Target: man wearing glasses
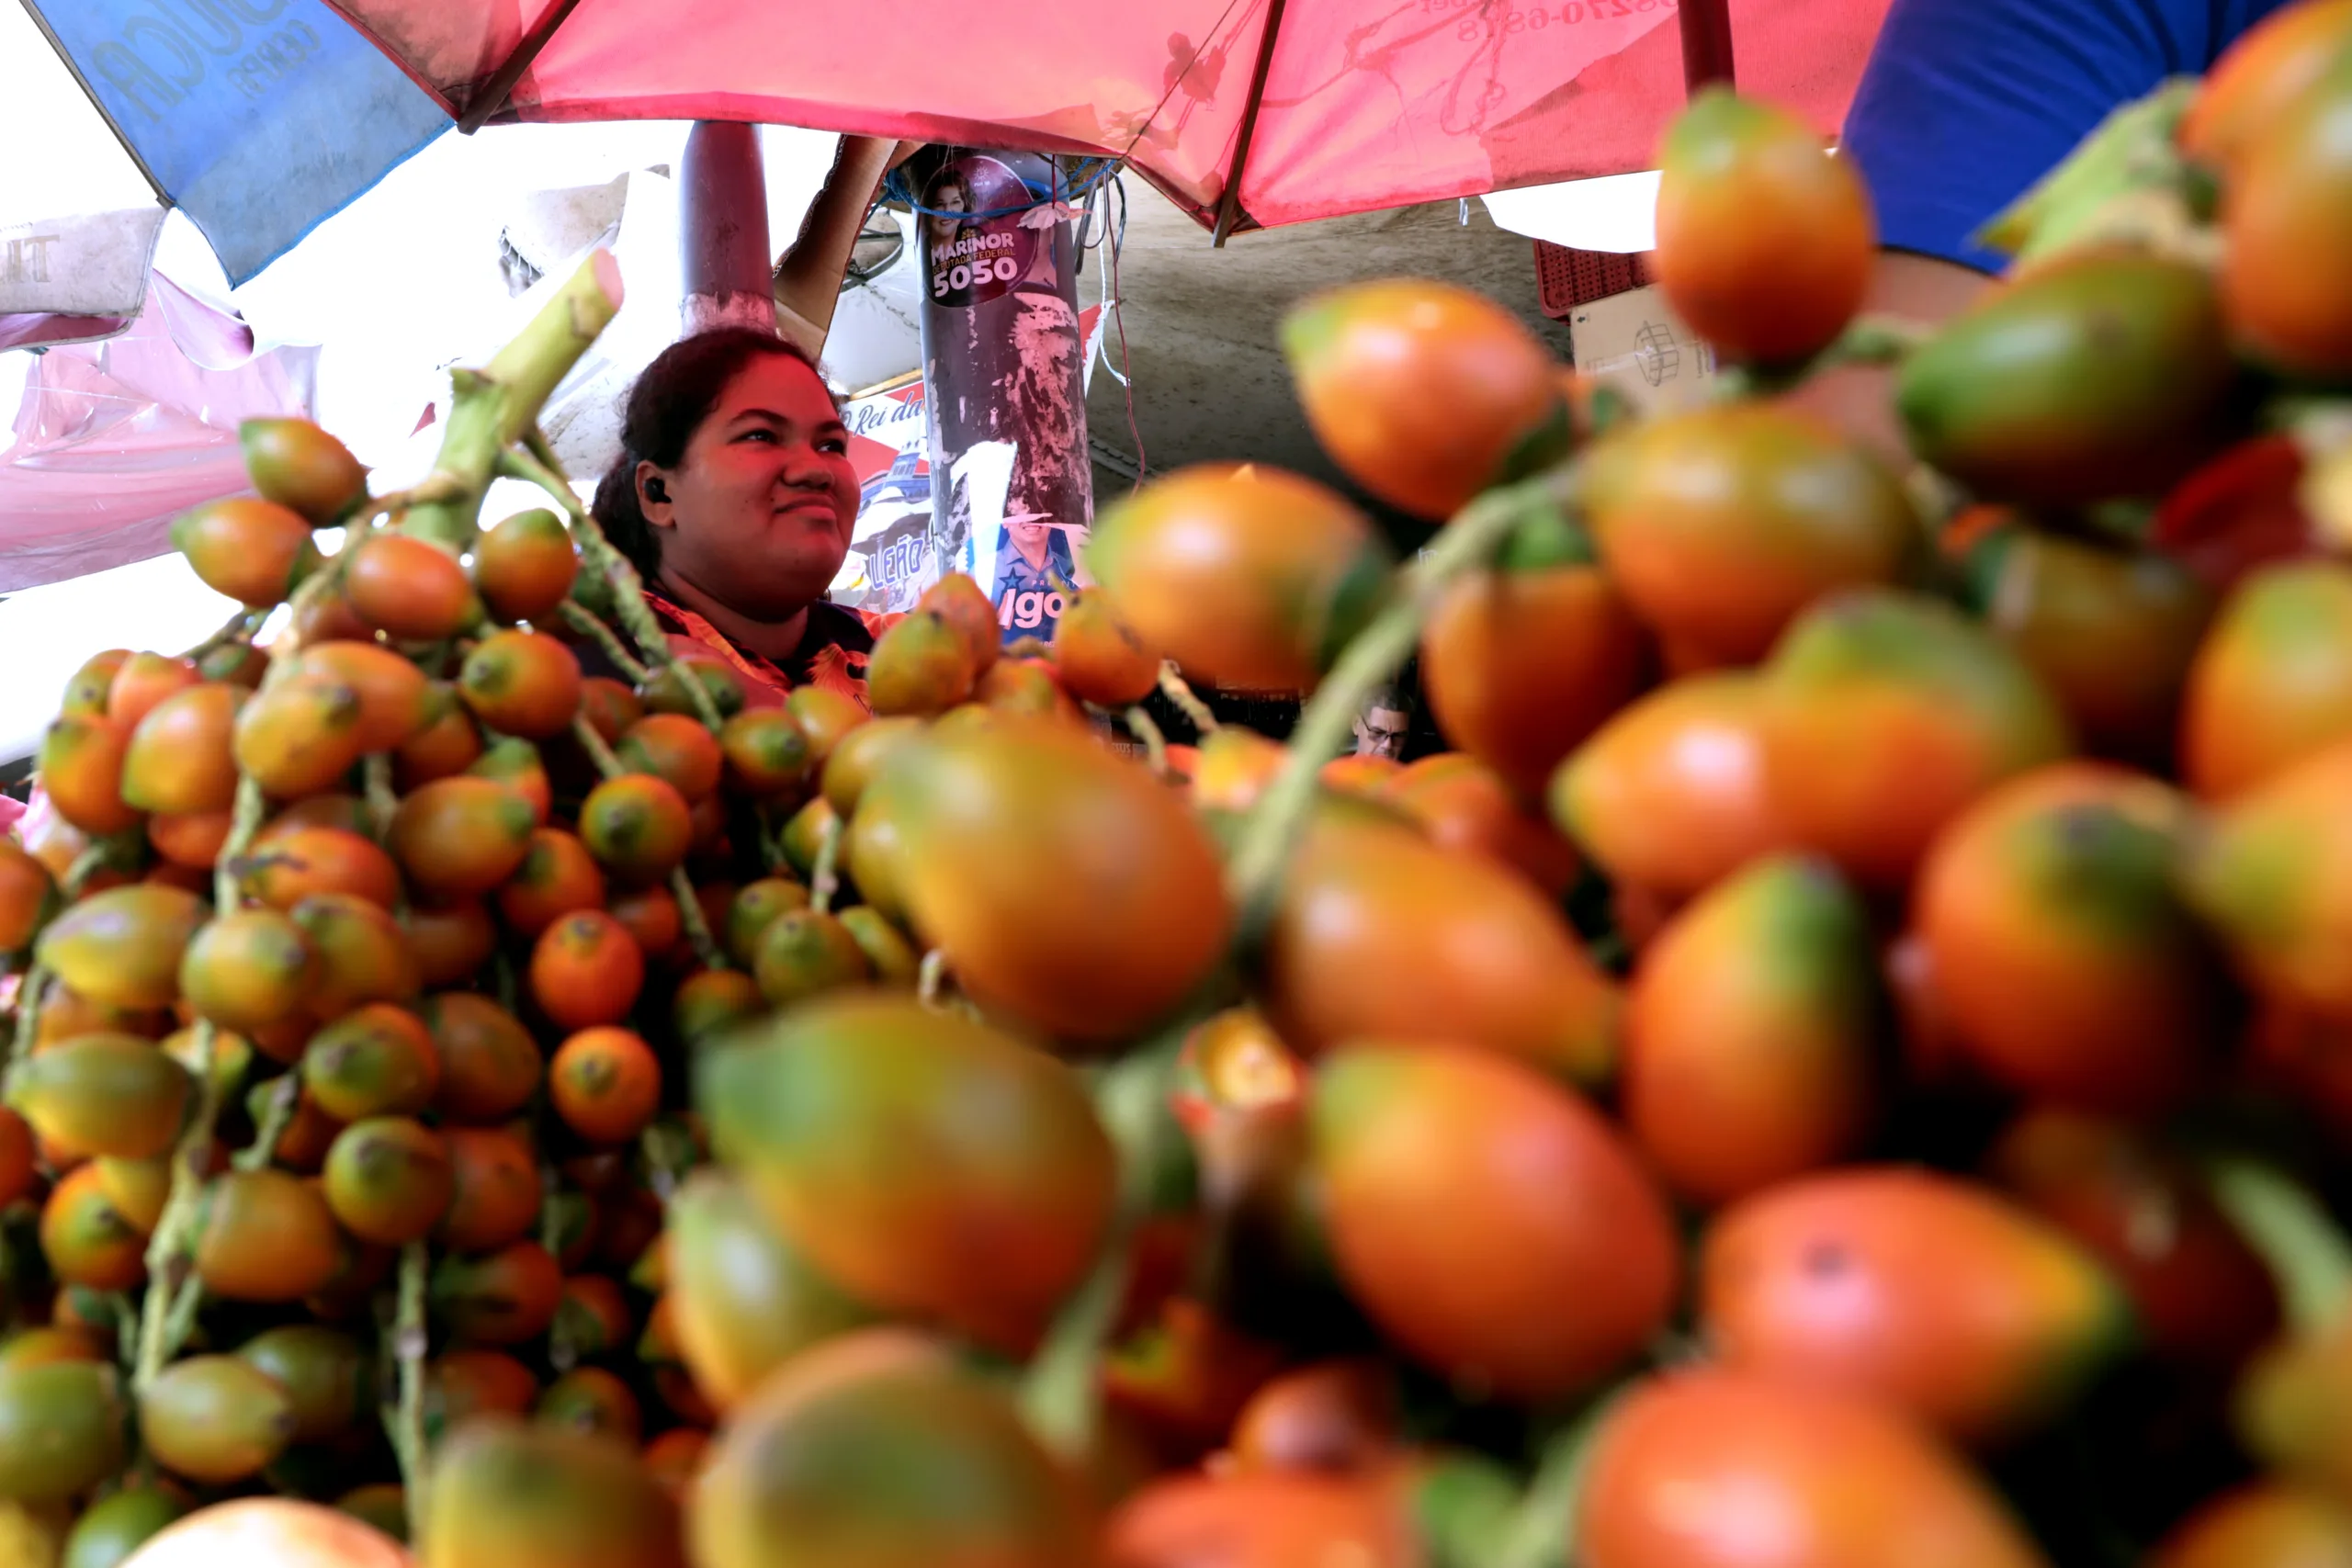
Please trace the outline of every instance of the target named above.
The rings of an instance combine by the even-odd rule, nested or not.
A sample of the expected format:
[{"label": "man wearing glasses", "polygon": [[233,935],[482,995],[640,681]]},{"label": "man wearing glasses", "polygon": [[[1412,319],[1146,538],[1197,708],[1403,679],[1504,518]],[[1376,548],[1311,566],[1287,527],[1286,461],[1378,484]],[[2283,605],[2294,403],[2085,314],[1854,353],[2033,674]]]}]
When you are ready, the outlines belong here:
[{"label": "man wearing glasses", "polygon": [[1400,761],[1408,740],[1412,721],[1410,700],[1393,685],[1383,685],[1368,694],[1354,721],[1355,756],[1376,756]]}]

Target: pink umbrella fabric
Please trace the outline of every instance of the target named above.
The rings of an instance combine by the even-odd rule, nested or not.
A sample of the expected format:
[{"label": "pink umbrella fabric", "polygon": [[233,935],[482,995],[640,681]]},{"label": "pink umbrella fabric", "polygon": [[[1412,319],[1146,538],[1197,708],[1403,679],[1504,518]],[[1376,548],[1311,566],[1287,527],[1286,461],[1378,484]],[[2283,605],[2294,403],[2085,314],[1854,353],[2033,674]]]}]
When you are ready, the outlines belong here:
[{"label": "pink umbrella fabric", "polygon": [[[1657,133],[1686,94],[1676,0],[863,0],[857,6],[774,0],[332,0],[461,122],[659,118],[764,120],[865,135],[1122,155],[1182,206],[1211,222],[1239,161],[1238,228],[1260,227],[1651,166]],[[1728,0],[1739,85],[1800,109],[1828,133],[1841,120],[1887,0]],[[1245,159],[1237,159],[1270,22],[1273,30]]]},{"label": "pink umbrella fabric", "polygon": [[203,302],[158,275],[152,275],[144,310],[127,331],[105,342],[51,349],[40,357],[26,384],[10,446],[0,451],[0,592],[17,592],[164,554],[170,521],[190,506],[248,490],[236,429],[248,417],[309,414],[317,350],[285,346],[259,353],[244,322]]}]

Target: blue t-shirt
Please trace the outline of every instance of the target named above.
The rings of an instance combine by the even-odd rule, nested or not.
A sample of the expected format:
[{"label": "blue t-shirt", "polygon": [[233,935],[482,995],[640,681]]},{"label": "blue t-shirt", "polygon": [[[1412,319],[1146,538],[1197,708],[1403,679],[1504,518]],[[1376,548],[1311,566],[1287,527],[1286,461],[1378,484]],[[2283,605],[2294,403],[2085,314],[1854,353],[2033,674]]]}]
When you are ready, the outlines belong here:
[{"label": "blue t-shirt", "polygon": [[1842,149],[1860,165],[1874,199],[1882,243],[1997,273],[2006,258],[1969,244],[1968,237],[2059,161],[2113,109],[2174,75],[2202,73],[2224,48],[2283,0],[1894,0],[1843,128]]}]

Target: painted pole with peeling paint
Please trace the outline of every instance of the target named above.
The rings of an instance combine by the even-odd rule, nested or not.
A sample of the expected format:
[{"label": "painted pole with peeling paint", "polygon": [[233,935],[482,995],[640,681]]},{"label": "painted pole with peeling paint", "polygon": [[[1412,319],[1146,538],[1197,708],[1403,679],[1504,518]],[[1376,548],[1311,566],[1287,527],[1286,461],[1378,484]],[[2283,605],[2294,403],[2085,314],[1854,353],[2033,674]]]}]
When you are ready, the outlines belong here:
[{"label": "painted pole with peeling paint", "polygon": [[989,593],[1007,643],[1028,636],[1050,641],[1063,606],[1062,585],[1083,583],[1079,562],[1093,511],[1082,378],[1084,350],[1077,302],[1079,235],[1067,206],[1054,198],[1066,190],[1050,160],[1027,153],[933,147],[910,168],[925,210],[916,220],[924,301],[922,322],[933,498],[933,580],[950,572],[968,572]]},{"label": "painted pole with peeling paint", "polygon": [[682,161],[680,228],[683,274],[682,337],[725,326],[750,326],[773,333],[777,328],[763,165],[757,125],[703,121],[689,131]]}]

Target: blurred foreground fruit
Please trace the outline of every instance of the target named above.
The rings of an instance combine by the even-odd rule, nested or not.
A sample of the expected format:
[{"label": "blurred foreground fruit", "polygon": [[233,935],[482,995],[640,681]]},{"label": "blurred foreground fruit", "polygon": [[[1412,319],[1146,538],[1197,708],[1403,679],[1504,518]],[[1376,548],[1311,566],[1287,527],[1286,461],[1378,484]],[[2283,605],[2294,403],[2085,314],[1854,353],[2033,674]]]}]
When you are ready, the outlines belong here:
[{"label": "blurred foreground fruit", "polygon": [[1090,1522],[1077,1485],[1023,1426],[1005,1395],[957,1368],[941,1349],[899,1331],[877,1331],[833,1341],[796,1359],[736,1410],[701,1472],[689,1513],[690,1542],[697,1568],[820,1568],[854,1560],[863,1568],[929,1568],[949,1562],[1001,1563],[1007,1568],[1083,1568],[1093,1561]]},{"label": "blurred foreground fruit", "polygon": [[2132,1298],[2147,1348],[2190,1368],[2233,1369],[2277,1328],[2280,1308],[2278,1292],[2262,1262],[2217,1209],[2188,1156],[2146,1128],[2051,1109],[2028,1111],[2006,1131],[1988,1160],[1988,1173],[2031,1209],[2100,1258]]},{"label": "blurred foreground fruit", "polygon": [[1110,1216],[1113,1150],[1076,1077],[1061,1063],[981,1025],[899,997],[850,993],[808,1001],[704,1057],[695,1091],[718,1156],[737,1169],[784,1233],[827,1278],[873,1307],[945,1321],[986,1344],[1024,1349],[1086,1269]]},{"label": "blurred foreground fruit", "polygon": [[1405,1499],[1374,1477],[1279,1473],[1172,1476],[1159,1480],[1125,1501],[1104,1527],[1108,1568],[1289,1568],[1295,1564],[1345,1563],[1350,1568],[1415,1568],[1421,1559]]},{"label": "blurred foreground fruit", "polygon": [[1566,452],[1570,421],[1559,363],[1513,314],[1472,290],[1442,283],[1401,278],[1351,284],[1307,299],[1292,308],[1282,323],[1283,344],[1305,412],[1321,445],[1351,479],[1385,502],[1430,520],[1445,519],[1484,491]]},{"label": "blurred foreground fruit", "polygon": [[2036,771],[1994,790],[1951,823],[1939,837],[1917,885],[1915,916],[1959,1041],[1995,1079],[2056,1103],[2094,1109],[2148,1110],[2178,1100],[2195,1083],[2226,1025],[2230,1000],[2216,953],[2174,890],[2173,867],[2188,823],[2186,801],[2154,780],[2117,769],[2075,764]]},{"label": "blurred foreground fruit", "polygon": [[2184,260],[2116,251],[2071,256],[2005,283],[1951,321],[1907,361],[1900,374],[1896,401],[1917,455],[1987,499],[2060,506],[2158,494],[2214,448],[2213,432],[2237,377],[2223,337],[2221,304],[2208,273]]},{"label": "blurred foreground fruit", "polygon": [[1821,600],[1791,626],[1763,672],[1761,729],[1771,811],[1793,842],[1825,854],[1867,887],[1893,888],[1907,879],[1937,832],[1973,800],[2004,779],[2072,750],[2070,728],[2048,693],[2010,650],[1940,603],[1883,590],[1859,590]]},{"label": "blurred foreground fruit", "polygon": [[283,1497],[246,1498],[207,1506],[153,1536],[125,1568],[214,1568],[217,1564],[234,1563],[245,1568],[412,1568],[412,1559],[395,1541],[343,1509]]},{"label": "blurred foreground fruit", "polygon": [[749,1395],[766,1375],[813,1343],[867,1322],[870,1314],[841,1294],[786,1241],[749,1192],[714,1171],[694,1177],[676,1195],[670,1209],[671,1293],[680,1348],[698,1387],[722,1414]]},{"label": "blurred foreground fruit", "polygon": [[2182,876],[2188,901],[2220,936],[2243,977],[2267,998],[2341,1023],[2352,1023],[2352,967],[2342,960],[2352,939],[2352,816],[2344,807],[2352,797],[2352,741],[2324,750],[2239,796],[2186,841]]},{"label": "blurred foreground fruit", "polygon": [[1655,265],[1658,283],[1673,310],[1729,360],[1773,365],[1800,361],[1831,343],[1863,300],[1875,258],[1876,228],[1863,179],[1849,159],[1832,156],[1812,128],[1776,107],[1715,86],[1696,94],[1668,127],[1661,145]]},{"label": "blurred foreground fruit", "polygon": [[2224,604],[2192,667],[2180,724],[2180,769],[2186,783],[2202,795],[2222,800],[2241,794],[2352,734],[2352,569],[2333,560],[2273,565],[2245,579]]},{"label": "blurred foreground fruit", "polygon": [[175,998],[182,955],[209,912],[196,896],[177,888],[141,886],[111,889],[81,899],[48,925],[37,946],[38,960],[83,998],[118,1008],[161,1008]]},{"label": "blurred foreground fruit", "polygon": [[1344,819],[1336,813],[1311,825],[1283,879],[1264,954],[1263,1003],[1283,1039],[1312,1055],[1361,1040],[1458,1042],[1507,1053],[1557,1075],[1596,1084],[1607,1077],[1615,1062],[1620,1004],[1617,987],[1582,952],[1562,917],[1526,880],[1490,862],[1441,850],[1410,830],[1384,822]]},{"label": "blurred foreground fruit", "polygon": [[2343,209],[2352,191],[2352,160],[2344,144],[2347,125],[2352,125],[2352,82],[2343,71],[2339,32],[2335,65],[2246,143],[2223,197],[2222,226],[2225,243],[2219,277],[2222,300],[2233,339],[2259,362],[2289,375],[2333,380],[2352,370],[2352,307],[2318,281],[2345,263],[2352,234]]},{"label": "blurred foreground fruit", "polygon": [[1522,1066],[1471,1048],[1363,1046],[1341,1052],[1317,1068],[1312,1097],[1313,1145],[1333,1255],[1353,1294],[1392,1338],[1460,1385],[1532,1403],[1585,1390],[1635,1353],[1661,1325],[1674,1301],[1679,1266],[1668,1208],[1650,1179],[1610,1125],[1577,1096]]},{"label": "blurred foreground fruit", "polygon": [[1993,1491],[1926,1434],[1889,1409],[1845,1394],[1719,1371],[1694,1371],[1667,1375],[1641,1385],[1608,1416],[1592,1454],[1577,1517],[1579,1551],[1592,1568],[2042,1568],[2046,1561],[2009,1518]]},{"label": "blurred foreground fruit", "polygon": [[1769,790],[1764,747],[1764,686],[1752,673],[1720,672],[1680,679],[1622,708],[1559,767],[1546,795],[1553,820],[1613,878],[1673,897],[1688,897],[1787,840]]},{"label": "blurred foreground fruit", "polygon": [[1780,856],[1753,864],[1699,899],[1645,951],[1629,997],[1623,1103],[1627,1127],[1677,1192],[1702,1202],[1723,1202],[1835,1160],[1856,1146],[1868,1125],[1880,1075],[1872,1044],[1884,1017],[1866,912],[1837,872],[1816,861]]},{"label": "blurred foreground fruit", "polygon": [[1309,480],[1266,467],[1200,466],[1165,477],[1101,513],[1088,542],[1085,558],[1109,607],[1149,646],[1164,649],[1190,677],[1222,689],[1284,694],[1306,691],[1374,610],[1385,588],[1389,556],[1366,521],[1338,495]]},{"label": "blurred foreground fruit", "polygon": [[523,1425],[493,1416],[463,1428],[437,1451],[419,1558],[420,1568],[684,1568],[676,1506],[628,1449],[607,1438]]},{"label": "blurred foreground fruit", "polygon": [[0,1365],[0,1496],[33,1505],[63,1503],[118,1472],[124,1458],[126,1414],[115,1368],[83,1361]]},{"label": "blurred foreground fruit", "polygon": [[139,1431],[149,1452],[166,1468],[195,1482],[217,1485],[241,1481],[270,1464],[294,1438],[298,1425],[294,1404],[286,1388],[260,1368],[229,1356],[196,1356],[170,1365],[139,1397]]},{"label": "blurred foreground fruit", "polygon": [[2061,1412],[2133,1332],[2128,1301],[2099,1264],[2064,1235],[1986,1190],[1939,1176],[1896,1168],[1854,1168],[1779,1185],[1724,1212],[1707,1235],[1702,1261],[1701,1309],[1708,1338],[1724,1365],[1743,1371],[1885,1402],[1963,1441],[1990,1442],[2018,1433]]},{"label": "blurred foreground fruit", "polygon": [[1919,552],[1918,525],[1896,479],[1855,442],[1805,413],[1767,402],[1714,404],[1648,421],[1601,441],[1588,461],[1586,493],[1594,541],[1613,583],[1666,645],[1670,662],[1680,668],[1744,664],[1761,659],[1795,615],[1835,589],[1897,582]]},{"label": "blurred foreground fruit", "polygon": [[946,951],[961,983],[977,999],[1063,1035],[1095,1041],[1129,1036],[1182,1000],[1222,954],[1232,924],[1220,864],[1210,840],[1181,799],[1139,766],[1113,755],[1091,738],[1046,721],[1005,715],[986,725],[924,738],[888,760],[857,810],[886,812],[898,829],[903,897],[925,942]]},{"label": "blurred foreground fruit", "polygon": [[1557,763],[1638,691],[1648,664],[1648,643],[1613,581],[1594,563],[1589,543],[1564,520],[1556,517],[1521,529],[1495,570],[1465,573],[1450,584],[1433,606],[1421,638],[1420,677],[1432,714],[1451,743],[1493,767],[1525,796],[1538,798]]}]

